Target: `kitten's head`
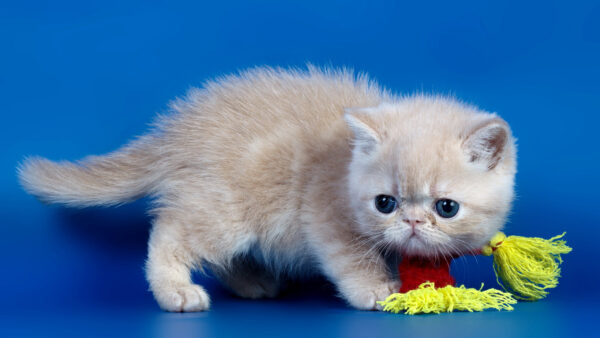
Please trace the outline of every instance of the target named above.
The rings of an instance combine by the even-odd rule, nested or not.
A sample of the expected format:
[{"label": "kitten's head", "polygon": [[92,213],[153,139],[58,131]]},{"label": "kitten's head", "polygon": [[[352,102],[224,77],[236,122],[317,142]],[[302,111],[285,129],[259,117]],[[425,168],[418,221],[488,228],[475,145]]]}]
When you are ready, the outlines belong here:
[{"label": "kitten's head", "polygon": [[516,170],[516,153],[514,141],[507,123],[494,114],[486,113],[448,98],[416,96],[393,103],[383,104],[377,107],[348,109],[344,116],[353,136],[353,153],[348,176],[349,197],[359,231],[387,248],[407,254],[432,257],[469,252],[480,247],[503,226],[513,198],[513,183]]}]

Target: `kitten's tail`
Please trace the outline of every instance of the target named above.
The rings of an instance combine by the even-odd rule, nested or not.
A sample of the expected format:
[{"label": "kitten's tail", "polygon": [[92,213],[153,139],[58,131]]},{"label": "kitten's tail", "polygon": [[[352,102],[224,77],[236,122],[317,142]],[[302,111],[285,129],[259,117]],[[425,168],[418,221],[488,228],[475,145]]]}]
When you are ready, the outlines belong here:
[{"label": "kitten's tail", "polygon": [[18,174],[21,185],[29,192],[45,202],[52,203],[61,203],[69,206],[84,207],[96,205],[115,205],[131,201],[153,192],[162,175],[158,158],[159,150],[152,146],[154,142],[149,135],[133,142],[119,150],[104,156],[90,156],[76,163],[70,162],[53,162],[43,158],[35,157],[26,159],[18,168]]}]

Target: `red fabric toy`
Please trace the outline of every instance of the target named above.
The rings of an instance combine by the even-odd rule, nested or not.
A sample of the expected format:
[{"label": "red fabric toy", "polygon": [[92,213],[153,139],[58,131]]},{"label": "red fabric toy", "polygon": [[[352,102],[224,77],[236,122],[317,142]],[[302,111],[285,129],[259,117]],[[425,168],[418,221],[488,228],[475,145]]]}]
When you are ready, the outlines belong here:
[{"label": "red fabric toy", "polygon": [[545,297],[548,293],[547,289],[557,287],[560,274],[561,255],[572,251],[561,238],[564,234],[549,239],[514,236],[507,237],[499,231],[478,253],[485,255],[493,255],[494,267],[499,284],[508,292],[492,289],[483,290],[483,283],[480,289],[468,288],[464,286],[455,287],[455,280],[450,274],[450,263],[454,257],[443,257],[439,259],[416,257],[403,257],[398,267],[399,277],[402,283],[399,292],[391,295],[379,303],[385,311],[396,313],[403,312],[408,314],[449,312],[456,311],[481,311],[491,308],[502,310],[512,310],[517,298],[525,300],[536,300]]},{"label": "red fabric toy", "polygon": [[402,293],[416,289],[422,284],[426,282],[433,282],[436,287],[444,287],[448,285],[455,286],[455,280],[450,274],[450,260],[444,260],[444,262],[435,262],[431,260],[417,257],[404,257],[398,267],[399,277],[402,282],[399,292]]}]

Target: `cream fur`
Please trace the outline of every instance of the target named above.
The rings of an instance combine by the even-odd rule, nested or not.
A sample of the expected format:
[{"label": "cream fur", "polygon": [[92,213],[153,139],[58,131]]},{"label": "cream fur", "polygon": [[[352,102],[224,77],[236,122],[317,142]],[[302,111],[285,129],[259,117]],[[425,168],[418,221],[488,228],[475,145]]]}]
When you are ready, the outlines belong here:
[{"label": "cream fur", "polygon": [[[171,105],[172,113],[157,120],[155,131],[106,156],[88,158],[78,163],[54,163],[44,159],[27,159],[18,170],[24,189],[46,201],[74,206],[115,205],[149,194],[156,198],[155,218],[149,244],[147,277],[158,304],[167,311],[201,311],[209,308],[209,297],[202,287],[191,282],[190,270],[208,267],[238,295],[251,298],[275,296],[285,278],[321,272],[332,281],[348,304],[360,309],[375,309],[377,302],[396,290],[399,284],[387,270],[383,252],[437,256],[476,249],[503,225],[512,200],[516,159],[514,142],[506,123],[494,115],[445,97],[420,95],[401,97],[391,95],[363,76],[356,77],[349,71],[321,70],[311,67],[306,71],[258,68],[207,83],[203,89],[194,89]],[[433,211],[436,198],[456,199],[461,205],[458,215],[444,220]],[[388,215],[377,212],[373,200],[379,194],[391,194],[401,201],[399,209]],[[425,221],[414,229],[404,220],[416,218]]]}]

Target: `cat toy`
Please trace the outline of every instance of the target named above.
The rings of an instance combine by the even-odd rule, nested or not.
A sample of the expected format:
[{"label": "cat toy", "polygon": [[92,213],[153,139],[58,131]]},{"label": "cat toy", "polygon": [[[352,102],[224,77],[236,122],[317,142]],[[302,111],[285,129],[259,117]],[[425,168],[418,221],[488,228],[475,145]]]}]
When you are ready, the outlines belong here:
[{"label": "cat toy", "polygon": [[560,274],[561,254],[569,253],[572,249],[561,239],[566,233],[548,239],[513,236],[506,237],[505,233],[499,232],[482,248],[475,254],[492,255],[494,269],[498,283],[505,291],[494,289],[483,290],[483,283],[479,289],[467,288],[463,285],[455,287],[455,279],[450,275],[450,259],[439,262],[419,257],[404,257],[398,267],[399,275],[402,285],[398,293],[392,294],[383,301],[378,302],[385,311],[396,313],[402,312],[408,314],[435,313],[459,311],[482,311],[486,309],[513,310],[512,305],[517,303],[517,299],[531,301],[543,298],[548,294],[547,289],[557,287]]}]

